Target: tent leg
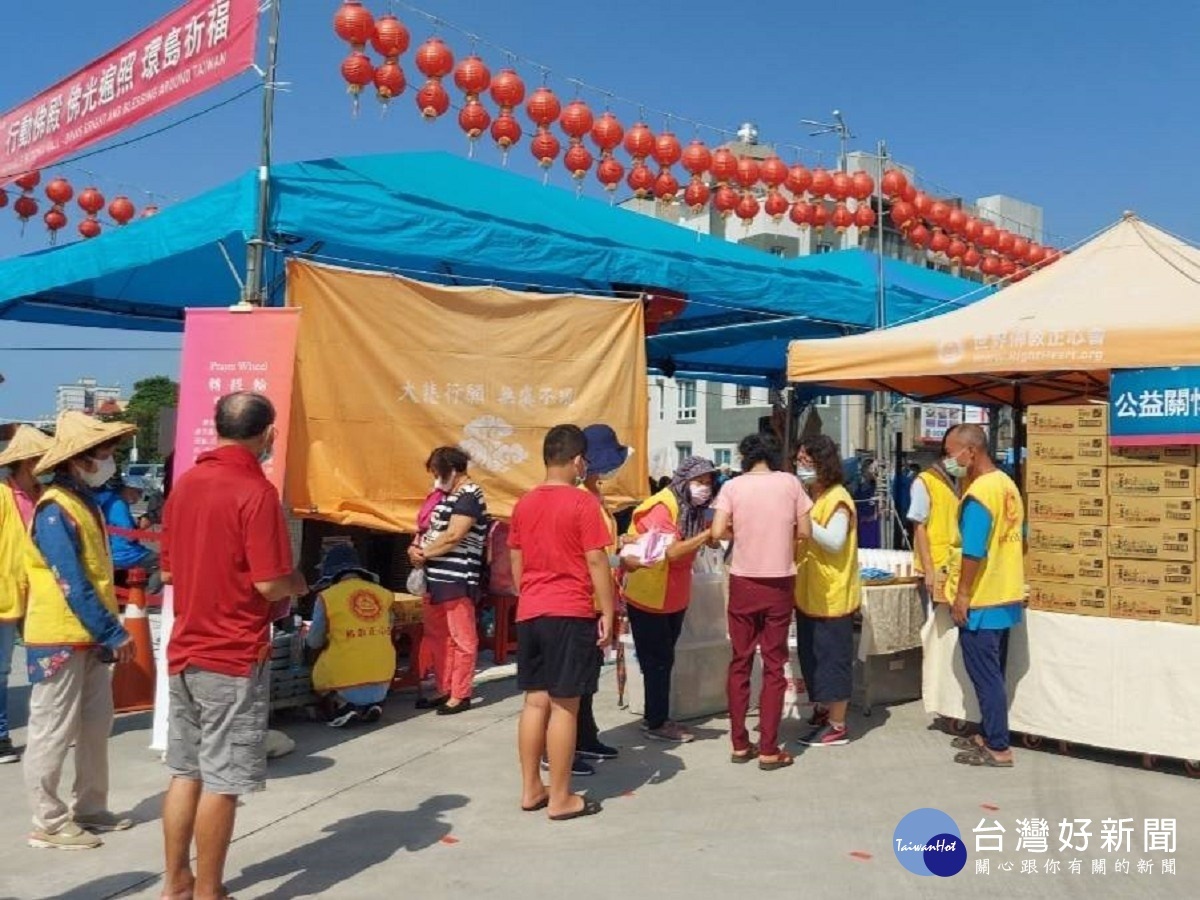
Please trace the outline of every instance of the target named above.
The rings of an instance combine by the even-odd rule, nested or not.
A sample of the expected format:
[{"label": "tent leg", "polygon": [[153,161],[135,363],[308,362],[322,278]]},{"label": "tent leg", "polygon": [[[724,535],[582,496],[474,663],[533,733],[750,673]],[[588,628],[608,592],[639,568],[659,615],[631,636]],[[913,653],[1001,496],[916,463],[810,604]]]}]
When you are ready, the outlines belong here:
[{"label": "tent leg", "polygon": [[1013,468],[1014,478],[1019,488],[1023,485],[1023,476],[1024,462],[1022,458],[1023,449],[1026,444],[1025,406],[1023,402],[1021,385],[1017,384],[1014,388],[1014,400],[1012,409],[1013,419]]}]

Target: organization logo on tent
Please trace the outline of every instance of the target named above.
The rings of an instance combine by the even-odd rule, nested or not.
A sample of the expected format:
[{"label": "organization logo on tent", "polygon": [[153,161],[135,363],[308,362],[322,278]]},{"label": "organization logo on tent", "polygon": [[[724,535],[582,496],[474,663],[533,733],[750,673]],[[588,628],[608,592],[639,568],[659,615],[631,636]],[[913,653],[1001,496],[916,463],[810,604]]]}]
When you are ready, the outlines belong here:
[{"label": "organization logo on tent", "polygon": [[461,446],[477,464],[494,473],[502,473],[524,462],[529,456],[522,444],[510,440],[514,432],[513,427],[502,418],[492,415],[484,415],[465,425],[463,430],[464,436]]},{"label": "organization logo on tent", "polygon": [[965,354],[963,342],[959,339],[948,339],[940,342],[938,346],[938,357],[940,362],[945,365],[952,365],[962,360]]}]

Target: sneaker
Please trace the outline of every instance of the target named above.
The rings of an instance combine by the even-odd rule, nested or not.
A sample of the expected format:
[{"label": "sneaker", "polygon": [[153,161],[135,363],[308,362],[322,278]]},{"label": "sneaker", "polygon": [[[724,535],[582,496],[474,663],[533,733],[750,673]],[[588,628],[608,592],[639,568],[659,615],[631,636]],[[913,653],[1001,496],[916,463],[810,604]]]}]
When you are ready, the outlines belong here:
[{"label": "sneaker", "polygon": [[618,749],[604,744],[598,741],[585,747],[577,748],[576,753],[577,758],[592,760],[607,760],[616,759],[619,754]]},{"label": "sneaker", "polygon": [[32,831],[28,838],[29,846],[40,849],[77,850],[85,850],[94,849],[101,846],[103,842],[99,837],[84,830],[77,823],[69,822],[56,832],[50,833],[39,830]]},{"label": "sneaker", "polygon": [[111,812],[103,811],[88,815],[74,815],[74,822],[85,830],[96,833],[124,831],[132,828],[134,824],[132,818],[120,817]]},{"label": "sneaker", "polygon": [[671,743],[686,743],[694,740],[694,735],[687,729],[677,723],[669,721],[654,730],[643,725],[642,733],[651,739]]},{"label": "sneaker", "polygon": [[0,764],[7,764],[19,762],[21,757],[20,751],[13,746],[10,738],[7,737],[0,739]]},{"label": "sneaker", "polygon": [[344,728],[358,721],[362,718],[358,710],[351,706],[347,705],[340,708],[329,722],[329,726],[335,728]]},{"label": "sneaker", "polygon": [[812,747],[825,747],[840,746],[848,744],[848,732],[845,726],[838,727],[828,724],[816,730],[810,735],[803,738],[802,742]]},{"label": "sneaker", "polygon": [[[571,776],[584,777],[595,775],[595,768],[588,763],[582,760],[577,753],[573,759],[571,769]],[[547,758],[543,757],[541,761],[541,767],[542,771],[549,771],[549,763]]]},{"label": "sneaker", "polygon": [[363,721],[370,723],[378,722],[382,717],[383,712],[381,706],[377,704],[373,704],[366,708],[362,715]]}]

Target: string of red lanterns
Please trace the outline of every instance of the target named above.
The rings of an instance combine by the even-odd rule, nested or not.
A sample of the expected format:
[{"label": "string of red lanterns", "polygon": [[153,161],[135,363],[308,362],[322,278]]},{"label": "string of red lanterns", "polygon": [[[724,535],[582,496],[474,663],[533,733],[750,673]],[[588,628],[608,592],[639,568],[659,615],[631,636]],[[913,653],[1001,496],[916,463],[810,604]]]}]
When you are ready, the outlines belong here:
[{"label": "string of red lanterns", "polygon": [[[44,193],[51,206],[41,217],[50,237],[50,244],[56,244],[59,233],[69,224],[68,205],[73,198],[85,215],[77,227],[80,235],[87,239],[98,237],[104,228],[98,217],[106,208],[106,200],[102,192],[90,185],[76,194],[75,188],[67,178],[57,175],[45,184]],[[24,225],[38,214],[40,207],[34,191],[41,183],[41,172],[32,171],[22,175],[13,181],[20,193],[13,204],[14,212]],[[125,226],[138,215],[132,199],[120,194],[107,204],[108,217],[118,226]],[[160,211],[156,205],[147,205],[141,212],[140,218],[148,218]],[[8,205],[8,194],[0,189],[0,209]]]}]

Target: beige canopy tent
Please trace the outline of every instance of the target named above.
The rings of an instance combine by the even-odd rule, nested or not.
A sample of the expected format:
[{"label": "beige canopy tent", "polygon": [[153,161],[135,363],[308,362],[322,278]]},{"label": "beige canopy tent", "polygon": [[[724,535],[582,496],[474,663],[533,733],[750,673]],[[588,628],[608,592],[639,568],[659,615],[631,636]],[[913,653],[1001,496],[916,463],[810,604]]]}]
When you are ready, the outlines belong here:
[{"label": "beige canopy tent", "polygon": [[1022,406],[1037,403],[1072,403],[1106,397],[1110,369],[1200,365],[1200,250],[1127,213],[1119,222],[1049,267],[978,302],[926,320],[859,335],[833,339],[792,341],[788,358],[789,381],[854,390],[889,390],[917,399]]}]

